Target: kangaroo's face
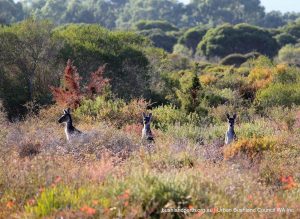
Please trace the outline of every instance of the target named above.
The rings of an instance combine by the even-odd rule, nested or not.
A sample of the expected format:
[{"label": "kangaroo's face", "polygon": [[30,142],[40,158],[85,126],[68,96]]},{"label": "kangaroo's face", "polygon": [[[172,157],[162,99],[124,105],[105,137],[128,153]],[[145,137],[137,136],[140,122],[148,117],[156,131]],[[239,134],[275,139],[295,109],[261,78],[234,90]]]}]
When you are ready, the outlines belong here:
[{"label": "kangaroo's face", "polygon": [[236,118],[236,114],[232,115],[234,116],[232,117],[231,118],[229,114],[227,114],[227,119],[230,126],[231,127],[233,127],[235,123]]},{"label": "kangaroo's face", "polygon": [[147,116],[144,112],[143,115],[143,124],[146,125],[150,124],[152,116],[152,113],[151,113]]},{"label": "kangaroo's face", "polygon": [[70,109],[69,108],[63,111],[64,112],[62,116],[59,118],[58,122],[60,123],[64,123],[69,121],[70,119]]}]

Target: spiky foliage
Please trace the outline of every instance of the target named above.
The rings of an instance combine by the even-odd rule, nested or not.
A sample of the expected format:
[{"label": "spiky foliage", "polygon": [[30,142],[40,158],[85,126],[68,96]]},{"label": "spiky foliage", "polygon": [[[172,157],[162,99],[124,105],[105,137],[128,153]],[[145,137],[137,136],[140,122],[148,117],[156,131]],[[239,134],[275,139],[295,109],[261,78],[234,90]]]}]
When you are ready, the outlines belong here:
[{"label": "spiky foliage", "polygon": [[73,108],[77,108],[80,104],[80,103],[82,96],[80,89],[80,81],[81,79],[78,72],[77,73],[77,68],[72,64],[71,60],[67,60],[67,65],[64,71],[63,80],[63,86],[58,88],[52,87],[51,86],[51,91],[53,95],[54,99],[56,103],[63,106],[67,106]]},{"label": "spiky foliage", "polygon": [[80,106],[81,102],[84,98],[90,99],[96,95],[102,95],[105,88],[107,88],[109,84],[109,79],[103,77],[105,70],[105,65],[99,67],[97,71],[91,73],[89,83],[82,89],[80,84],[81,78],[76,67],[73,65],[71,60],[68,60],[67,65],[64,71],[63,80],[63,86],[58,88],[54,87],[50,87],[53,96],[56,103],[65,107],[77,108]]},{"label": "spiky foliage", "polygon": [[97,71],[93,72],[90,76],[90,80],[86,87],[86,92],[89,97],[95,97],[95,95],[103,95],[104,92],[108,85],[109,85],[110,79],[104,78],[104,73],[106,68],[106,64],[103,64],[105,65],[99,67]]}]

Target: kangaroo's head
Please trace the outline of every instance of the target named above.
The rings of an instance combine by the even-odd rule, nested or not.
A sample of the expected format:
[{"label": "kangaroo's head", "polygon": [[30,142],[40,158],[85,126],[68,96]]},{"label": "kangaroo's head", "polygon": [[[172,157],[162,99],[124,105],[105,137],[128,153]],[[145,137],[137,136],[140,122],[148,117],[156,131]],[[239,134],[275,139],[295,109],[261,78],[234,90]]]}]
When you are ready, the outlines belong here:
[{"label": "kangaroo's head", "polygon": [[146,125],[150,125],[151,119],[152,117],[152,113],[149,113],[148,117],[144,112],[143,114],[143,124]]},{"label": "kangaroo's head", "polygon": [[63,110],[63,115],[59,118],[58,122],[61,123],[65,123],[70,121],[71,119],[70,108]]},{"label": "kangaroo's head", "polygon": [[233,117],[229,117],[231,116],[227,113],[227,119],[230,126],[230,127],[234,127],[235,122],[237,115],[235,114],[234,113]]}]

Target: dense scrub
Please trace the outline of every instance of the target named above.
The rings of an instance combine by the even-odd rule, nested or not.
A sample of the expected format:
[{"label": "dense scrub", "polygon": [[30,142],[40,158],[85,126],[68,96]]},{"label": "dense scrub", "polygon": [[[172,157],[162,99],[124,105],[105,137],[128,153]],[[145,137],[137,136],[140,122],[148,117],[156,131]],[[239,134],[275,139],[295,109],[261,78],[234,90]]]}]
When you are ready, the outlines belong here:
[{"label": "dense scrub", "polygon": [[[21,4],[8,0],[0,2],[0,23],[9,23],[23,19],[24,15],[33,14],[32,18],[0,28],[0,218],[200,218],[300,218],[300,174],[300,75],[299,22],[289,22],[297,19],[298,14],[265,13],[258,0],[194,1],[187,5],[180,4],[175,1],[129,0],[93,1],[96,6],[91,8],[91,1],[24,0]],[[58,123],[62,110],[71,107],[73,123],[83,134],[67,142],[63,126]],[[151,126],[155,141],[150,143],[141,140],[143,116],[145,112],[153,114]],[[224,145],[225,132],[228,128],[227,114],[238,114],[235,126],[236,139],[230,145]],[[110,28],[121,27],[132,31],[108,30],[102,26]],[[181,212],[165,213],[172,209],[181,209]],[[258,27],[253,24],[275,28],[269,29]],[[226,21],[232,24],[222,24]]]},{"label": "dense scrub", "polygon": [[[91,119],[84,116],[76,116],[76,126],[85,133],[83,138],[67,144],[62,128],[55,122],[61,108],[52,108],[41,110],[41,115],[28,117],[26,121],[6,124],[1,130],[1,162],[0,166],[1,182],[1,217],[5,218],[9,215],[32,218],[47,217],[54,218],[58,217],[87,218],[118,217],[122,216],[151,218],[175,215],[180,218],[186,216],[199,216],[204,213],[176,213],[163,215],[162,208],[203,209],[209,208],[212,212],[203,214],[210,217],[213,213],[222,218],[253,217],[264,217],[266,213],[231,213],[217,212],[216,208],[273,208],[282,207],[294,209],[292,213],[275,213],[277,218],[295,218],[299,216],[299,147],[299,109],[287,110],[280,108],[272,108],[267,118],[251,113],[251,118],[247,123],[241,112],[236,130],[240,140],[232,145],[223,147],[223,138],[226,127],[222,114],[219,122],[214,125],[195,125],[191,123],[181,124],[164,119],[155,109],[155,123],[159,124],[164,123],[167,128],[163,133],[160,129],[154,129],[156,140],[153,150],[149,151],[148,147],[139,141],[141,128],[138,121],[127,122],[118,130],[114,125]],[[279,118],[288,116],[296,122],[290,123]],[[39,152],[29,153],[28,147]],[[245,113],[250,113],[248,109]]]},{"label": "dense scrub", "polygon": [[[113,95],[100,93],[96,96],[85,96],[75,108],[73,112],[75,126],[84,132],[83,136],[71,142],[66,142],[63,128],[56,122],[63,106],[53,106],[41,109],[39,114],[31,113],[22,121],[11,123],[6,120],[5,111],[1,110],[0,148],[1,152],[0,175],[0,201],[1,217],[53,218],[62,217],[76,218],[131,217],[136,218],[185,217],[214,216],[224,218],[263,218],[271,215],[277,218],[299,218],[299,165],[300,109],[297,101],[299,90],[299,72],[297,67],[290,67],[284,64],[275,64],[265,56],[254,60],[250,60],[238,67],[203,64],[188,67],[184,70],[176,70],[176,65],[172,63],[172,71],[163,75],[165,85],[162,93],[166,95],[171,104],[156,106],[142,99],[127,102]],[[156,143],[150,145],[140,140],[142,125],[141,113],[150,110],[154,116],[152,125]],[[229,145],[224,146],[224,135],[227,127],[226,112],[238,114],[238,120],[235,128],[238,140]],[[256,209],[256,212],[222,212],[220,209]],[[164,213],[162,209],[183,208],[186,212]],[[206,212],[186,213],[193,209],[210,209]],[[270,214],[257,209],[275,209]],[[279,208],[291,209],[290,212],[280,212]],[[294,89],[290,94],[284,90]],[[278,88],[278,95],[272,95]]]}]

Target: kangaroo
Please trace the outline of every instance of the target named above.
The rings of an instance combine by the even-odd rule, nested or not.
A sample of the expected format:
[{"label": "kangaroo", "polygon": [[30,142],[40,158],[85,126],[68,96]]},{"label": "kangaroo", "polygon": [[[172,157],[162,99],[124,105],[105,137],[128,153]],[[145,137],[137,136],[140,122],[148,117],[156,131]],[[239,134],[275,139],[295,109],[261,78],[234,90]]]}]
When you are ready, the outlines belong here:
[{"label": "kangaroo", "polygon": [[142,132],[142,139],[144,140],[151,141],[149,142],[154,141],[154,139],[150,126],[152,115],[152,113],[151,113],[147,116],[144,112],[143,114],[143,122],[144,126]]},{"label": "kangaroo", "polygon": [[71,139],[72,138],[81,134],[82,134],[82,132],[78,130],[73,126],[72,122],[72,118],[70,112],[70,108],[63,110],[63,114],[64,113],[59,119],[58,122],[61,123],[65,123],[65,132],[67,140],[70,141]]},{"label": "kangaroo", "polygon": [[225,136],[225,145],[227,145],[231,143],[233,141],[237,139],[234,129],[234,126],[236,118],[237,115],[235,113],[231,118],[229,114],[227,114],[228,125],[228,129]]}]

